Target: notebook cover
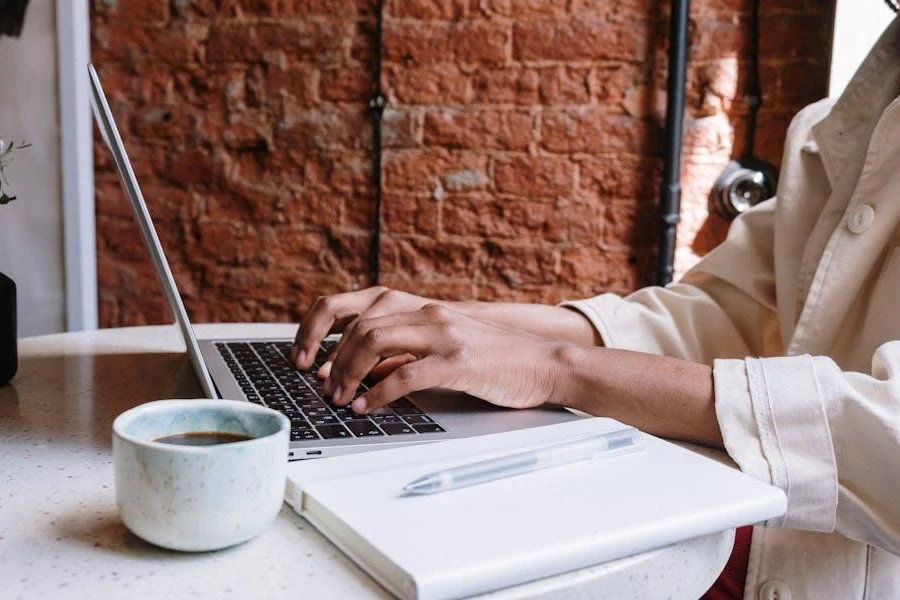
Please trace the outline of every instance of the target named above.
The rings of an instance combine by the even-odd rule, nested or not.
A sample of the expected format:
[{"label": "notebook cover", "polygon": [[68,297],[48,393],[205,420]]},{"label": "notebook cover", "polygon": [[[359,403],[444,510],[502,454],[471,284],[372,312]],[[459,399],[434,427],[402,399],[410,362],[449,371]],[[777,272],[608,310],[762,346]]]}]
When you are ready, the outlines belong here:
[{"label": "notebook cover", "polygon": [[413,479],[437,469],[578,438],[623,427],[615,421],[597,418],[533,429],[290,465],[287,501],[393,594],[406,598],[439,599],[475,595],[598,564],[736,526],[764,521],[784,513],[786,500],[782,491],[757,481],[728,466],[652,436],[642,435],[643,449],[595,461],[576,463],[439,494],[420,496],[405,495],[401,488]]}]

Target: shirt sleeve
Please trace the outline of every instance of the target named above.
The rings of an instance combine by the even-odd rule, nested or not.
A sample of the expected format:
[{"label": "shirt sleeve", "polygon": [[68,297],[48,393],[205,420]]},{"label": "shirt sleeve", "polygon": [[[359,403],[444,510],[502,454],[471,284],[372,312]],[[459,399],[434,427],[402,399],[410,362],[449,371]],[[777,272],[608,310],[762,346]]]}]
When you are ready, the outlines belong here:
[{"label": "shirt sleeve", "polygon": [[896,463],[900,475],[900,367],[900,340],[883,345],[874,355],[870,373],[843,372],[830,357],[784,356],[776,309],[772,245],[775,199],[757,206],[734,222],[727,240],[705,258],[676,285],[642,289],[624,298],[610,294],[563,304],[581,312],[593,323],[607,346],[681,358],[713,365],[716,411],[726,450],[744,473],[783,489],[788,499],[786,514],[768,525],[840,534],[900,554],[900,477],[885,476],[885,461]]},{"label": "shirt sleeve", "polygon": [[789,528],[839,533],[848,538],[871,544],[900,556],[900,472],[900,340],[881,345],[873,356],[871,374],[844,372],[829,357],[797,356],[757,359],[714,361],[714,379],[717,414],[727,451],[744,472],[785,490],[788,502],[786,515],[768,524]]},{"label": "shirt sleeve", "polygon": [[782,350],[776,308],[773,257],[774,214],[776,200],[772,199],[753,208],[733,222],[727,240],[708,255],[679,282],[665,287],[647,287],[623,298],[614,294],[604,294],[593,298],[561,304],[579,311],[591,321],[607,346],[675,357],[711,365],[714,359],[780,354]]}]

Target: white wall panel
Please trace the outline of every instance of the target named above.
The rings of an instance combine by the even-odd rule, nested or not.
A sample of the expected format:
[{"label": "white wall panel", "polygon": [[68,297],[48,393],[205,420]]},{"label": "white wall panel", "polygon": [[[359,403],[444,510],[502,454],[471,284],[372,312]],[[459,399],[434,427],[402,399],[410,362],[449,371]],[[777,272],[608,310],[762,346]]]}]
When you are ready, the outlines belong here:
[{"label": "white wall panel", "polygon": [[32,0],[29,5],[22,38],[0,37],[0,137],[28,140],[34,145],[22,153],[8,172],[12,190],[20,199],[0,208],[0,270],[15,279],[18,285],[19,319],[19,336],[61,331],[65,328],[65,308],[60,159],[60,134],[57,83],[57,35],[53,0]]}]

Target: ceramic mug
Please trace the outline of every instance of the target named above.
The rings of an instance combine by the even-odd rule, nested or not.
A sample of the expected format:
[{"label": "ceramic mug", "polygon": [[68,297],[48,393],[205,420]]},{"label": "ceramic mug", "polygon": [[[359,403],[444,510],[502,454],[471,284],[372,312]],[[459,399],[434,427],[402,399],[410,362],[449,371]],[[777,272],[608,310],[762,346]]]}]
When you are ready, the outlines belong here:
[{"label": "ceramic mug", "polygon": [[[276,517],[283,501],[286,475],[290,422],[282,413],[247,402],[223,400],[161,400],[140,405],[119,415],[113,423],[113,451],[116,500],[123,522],[135,535],[158,546],[181,551],[203,551],[220,549],[246,541],[261,533]],[[156,441],[163,437],[196,432],[224,433],[249,438],[242,441],[201,446],[181,445]]]}]

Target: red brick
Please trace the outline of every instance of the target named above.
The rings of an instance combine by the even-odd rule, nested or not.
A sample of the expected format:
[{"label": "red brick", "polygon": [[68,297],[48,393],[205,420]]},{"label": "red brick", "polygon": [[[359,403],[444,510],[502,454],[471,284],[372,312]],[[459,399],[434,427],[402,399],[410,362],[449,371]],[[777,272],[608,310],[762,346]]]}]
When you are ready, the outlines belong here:
[{"label": "red brick", "polygon": [[390,94],[394,97],[392,103],[398,102],[413,105],[422,104],[465,104],[471,96],[471,76],[452,63],[442,64],[404,68],[387,66],[385,70]]},{"label": "red brick", "polygon": [[469,5],[476,3],[472,0],[387,0],[385,10],[388,15],[399,18],[456,20],[470,13]]},{"label": "red brick", "polygon": [[320,85],[320,94],[324,100],[334,102],[345,102],[366,103],[373,95],[374,87],[370,70],[362,65],[353,65],[349,68],[344,67],[322,71]]},{"label": "red brick", "polygon": [[310,189],[318,191],[331,191],[345,194],[369,192],[373,183],[372,160],[367,152],[342,150],[307,153],[299,153],[298,164],[302,165],[306,182]]},{"label": "red brick", "polygon": [[575,167],[571,161],[563,158],[527,156],[517,156],[509,158],[498,159],[494,167],[496,188],[501,192],[531,197],[565,196],[573,192]]},{"label": "red brick", "polygon": [[442,203],[441,219],[442,229],[445,233],[460,236],[475,236],[484,238],[521,239],[533,238],[548,241],[562,241],[565,237],[565,224],[564,217],[553,203],[503,198],[485,194],[459,196],[452,195]]},{"label": "red brick", "polygon": [[513,56],[520,60],[615,60],[640,61],[646,53],[646,32],[642,23],[628,22],[620,23],[597,19],[571,19],[567,20],[544,19],[515,22],[513,30]]},{"label": "red brick", "polygon": [[288,145],[295,149],[304,149],[310,151],[341,149],[366,150],[371,148],[372,140],[369,130],[371,126],[371,117],[365,108],[356,105],[343,108],[330,108],[326,110],[303,110],[287,115],[278,126],[277,136],[279,143]]},{"label": "red brick", "polygon": [[583,190],[601,194],[609,198],[628,199],[641,199],[655,202],[657,198],[661,171],[661,162],[632,155],[602,155],[589,157],[580,161],[580,185]]},{"label": "red brick", "polygon": [[384,183],[387,190],[406,190],[431,193],[441,190],[447,185],[454,189],[479,189],[487,186],[487,157],[472,153],[451,153],[441,149],[386,151],[384,158]]},{"label": "red brick", "polygon": [[386,273],[405,278],[414,278],[423,282],[438,280],[445,277],[460,278],[471,278],[483,268],[484,252],[480,244],[469,242],[459,242],[447,240],[436,240],[430,237],[386,235],[383,239],[383,263]]},{"label": "red brick", "polygon": [[658,237],[659,224],[654,218],[655,210],[648,207],[640,207],[636,202],[613,202],[606,207],[602,243],[604,249],[626,252],[634,249],[649,248]]},{"label": "red brick", "polygon": [[590,70],[586,68],[572,67],[553,67],[540,70],[540,83],[539,88],[542,105],[563,105],[586,104],[590,99],[589,80]]},{"label": "red brick", "polygon": [[[317,16],[334,17],[339,14],[348,17],[374,16],[375,4],[373,0],[293,0],[296,4],[293,10],[284,11],[287,16]],[[292,0],[282,0],[290,2]]]},{"label": "red brick", "polygon": [[384,61],[401,63],[405,65],[442,62],[481,63],[501,63],[506,60],[510,34],[508,26],[490,21],[463,21],[455,23],[423,23],[413,28],[405,21],[388,20],[385,25]]},{"label": "red brick", "polygon": [[487,245],[488,256],[485,272],[489,279],[505,281],[511,287],[516,288],[531,284],[538,285],[545,285],[552,284],[556,279],[559,273],[559,256],[556,250],[549,246],[533,245],[523,245],[499,242],[491,242]]},{"label": "red brick", "polygon": [[95,2],[94,11],[101,11],[124,21],[144,23],[165,22],[169,17],[169,8],[170,2],[166,0],[120,0],[112,3]]},{"label": "red brick", "polygon": [[[777,56],[782,59],[796,59],[801,58],[827,60],[827,49],[830,45],[830,24],[815,13],[805,14],[780,14],[760,16],[760,53],[762,57]],[[803,35],[796,34],[802,31]]]},{"label": "red brick", "polygon": [[614,253],[595,247],[574,247],[562,251],[560,261],[560,278],[574,283],[577,297],[585,297],[607,292],[624,294],[640,286],[642,280],[638,269],[629,263],[629,254]]},{"label": "red brick", "polygon": [[429,112],[424,115],[424,144],[451,148],[517,150],[527,150],[532,139],[532,115],[524,111],[445,110],[438,112]]},{"label": "red brick", "polygon": [[487,12],[517,19],[539,16],[552,17],[563,17],[567,12],[568,0],[485,0],[482,4]]},{"label": "red brick", "polygon": [[388,107],[383,113],[382,128],[382,145],[387,148],[409,148],[420,146],[422,142],[423,117],[421,111],[416,111],[403,108],[397,109]]},{"label": "red brick", "polygon": [[475,75],[473,85],[473,101],[482,104],[509,104],[530,105],[538,103],[539,76],[536,70],[515,67],[499,69],[487,69],[479,70]]},{"label": "red brick", "polygon": [[433,197],[390,192],[383,197],[384,217],[384,230],[393,234],[408,234],[433,235],[437,233],[438,225],[438,203]]},{"label": "red brick", "polygon": [[205,151],[198,149],[194,149],[175,154],[170,157],[167,179],[172,182],[185,187],[196,185],[201,186],[209,186],[214,182],[218,171],[215,158]]},{"label": "red brick", "polygon": [[350,36],[352,30],[344,23],[337,20],[331,22],[321,21],[299,22],[227,22],[214,25],[211,30],[206,55],[207,60],[218,62],[252,62],[262,60],[273,53],[281,53],[295,60],[303,60],[323,64],[341,63],[345,56],[344,40]]},{"label": "red brick", "polygon": [[[285,68],[275,65],[271,65],[266,74],[266,90],[269,94],[282,95],[286,96],[297,102],[300,106],[311,107],[318,103],[319,87],[327,88],[333,83],[329,78],[323,82],[319,70],[309,65],[291,65]],[[324,89],[323,93],[329,93],[330,89]],[[244,79],[240,77],[238,81]]]},{"label": "red brick", "polygon": [[611,114],[592,108],[544,111],[542,119],[541,136],[541,146],[552,152],[563,153],[581,152],[594,153],[624,152],[637,153],[653,149],[658,146],[658,139],[653,136],[650,128],[646,122],[626,116]]}]

